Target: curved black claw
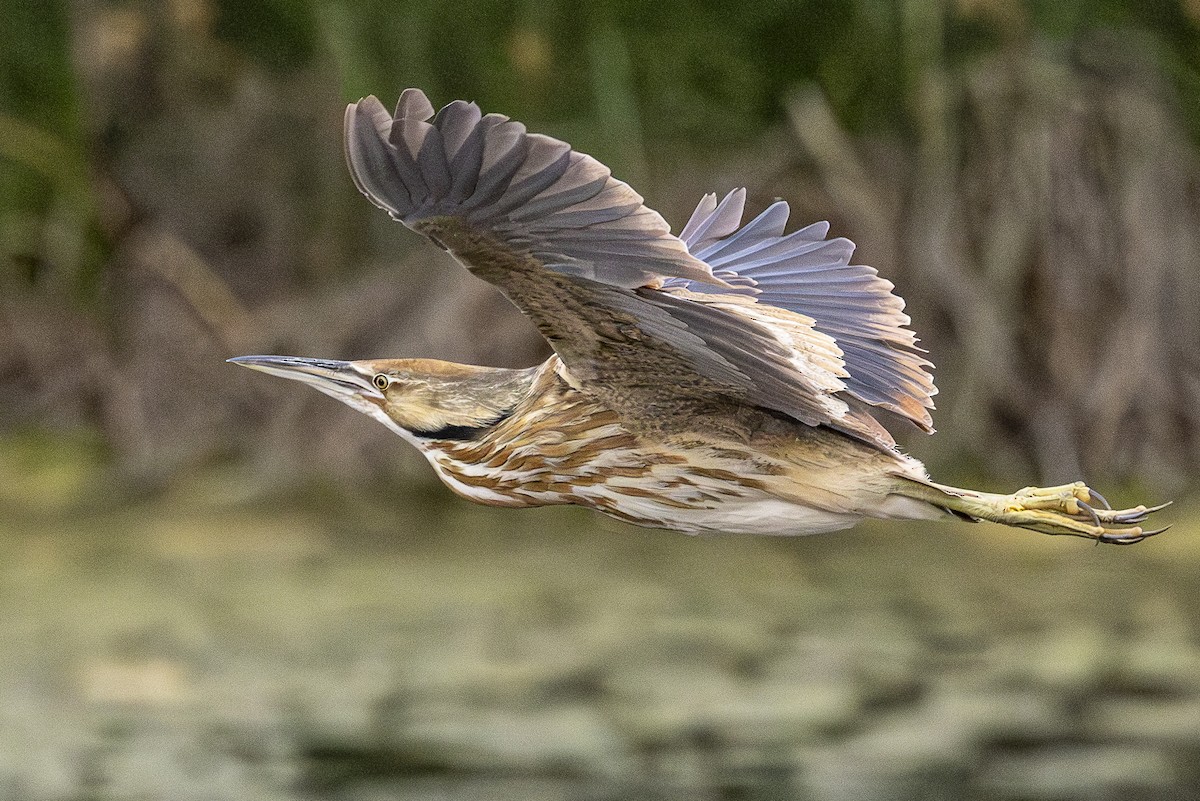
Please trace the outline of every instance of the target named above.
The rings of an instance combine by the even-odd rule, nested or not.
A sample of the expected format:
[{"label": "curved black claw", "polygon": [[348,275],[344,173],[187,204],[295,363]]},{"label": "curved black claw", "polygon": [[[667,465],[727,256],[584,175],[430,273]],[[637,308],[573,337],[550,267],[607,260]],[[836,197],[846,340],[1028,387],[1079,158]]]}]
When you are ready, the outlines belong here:
[{"label": "curved black claw", "polygon": [[1149,509],[1135,508],[1123,511],[1114,515],[1110,518],[1112,522],[1124,524],[1136,524],[1144,521],[1149,515]]},{"label": "curved black claw", "polygon": [[1097,502],[1106,510],[1110,510],[1113,508],[1104,496],[1095,490],[1088,487],[1087,491],[1093,500]]},{"label": "curved black claw", "polygon": [[1149,515],[1162,510],[1173,502],[1168,502],[1151,507],[1146,507],[1140,506],[1118,512],[1110,517],[1106,517],[1106,519],[1116,523],[1129,524],[1136,524],[1142,522],[1147,519]]},{"label": "curved black claw", "polygon": [[1093,524],[1098,527],[1102,527],[1102,524],[1099,516],[1093,507],[1082,501],[1077,500],[1076,503],[1080,509],[1087,513],[1090,517]]},{"label": "curved black claw", "polygon": [[1077,518],[1088,517],[1094,524],[1107,526],[1118,525],[1135,525],[1144,521],[1152,514],[1166,508],[1170,502],[1151,507],[1139,506],[1121,510],[1105,509],[1097,509],[1082,501],[1075,501],[1080,509],[1072,514]]},{"label": "curved black claw", "polygon": [[1102,543],[1108,544],[1125,545],[1135,544],[1144,540],[1162,533],[1171,528],[1170,524],[1159,529],[1146,531],[1141,531],[1138,535],[1115,532],[1107,533],[1100,535],[1097,539],[1097,544]]}]

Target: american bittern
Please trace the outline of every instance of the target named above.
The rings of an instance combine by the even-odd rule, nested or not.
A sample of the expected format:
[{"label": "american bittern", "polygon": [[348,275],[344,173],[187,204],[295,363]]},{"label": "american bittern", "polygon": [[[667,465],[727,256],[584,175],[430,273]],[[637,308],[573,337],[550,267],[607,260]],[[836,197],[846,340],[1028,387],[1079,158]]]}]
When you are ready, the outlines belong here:
[{"label": "american bittern", "polygon": [[744,190],[704,197],[678,237],[635,191],[592,158],[507,118],[458,100],[436,112],[422,91],[408,89],[392,115],[372,96],[349,106],[345,120],[346,153],[356,186],[377,206],[447,251],[475,275],[495,285],[532,320],[556,354],[529,369],[499,369],[420,359],[341,361],[275,356],[245,356],[230,361],[311,385],[376,419],[421,450],[446,485],[468,499],[495,506],[583,505],[636,524],[693,532],[804,534],[847,528],[865,517],[896,519],[966,518],[1115,543],[1134,543],[1156,533],[1139,525],[1159,507],[1116,510],[1082,483],[996,495],[935,484],[918,461],[901,453],[877,416],[881,409],[931,432],[933,380],[892,285],[867,266],[851,265],[852,242],[826,238],[828,225],[820,222],[784,235],[789,206],[778,201],[743,226]]}]

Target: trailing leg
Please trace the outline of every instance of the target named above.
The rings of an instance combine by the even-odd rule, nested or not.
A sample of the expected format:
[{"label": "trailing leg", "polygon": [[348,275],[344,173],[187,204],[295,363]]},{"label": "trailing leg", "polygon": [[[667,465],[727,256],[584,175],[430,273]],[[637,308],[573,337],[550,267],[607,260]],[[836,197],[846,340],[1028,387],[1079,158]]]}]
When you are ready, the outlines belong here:
[{"label": "trailing leg", "polygon": [[901,476],[895,494],[924,501],[973,520],[985,520],[1011,526],[1029,529],[1047,534],[1076,536],[1114,544],[1132,544],[1164,531],[1167,527],[1149,531],[1140,525],[1153,513],[1165,508],[1169,503],[1151,507],[1141,505],[1128,509],[1112,510],[1104,498],[1081,482],[1054,487],[1027,487],[1008,495],[995,494],[957,488]]}]

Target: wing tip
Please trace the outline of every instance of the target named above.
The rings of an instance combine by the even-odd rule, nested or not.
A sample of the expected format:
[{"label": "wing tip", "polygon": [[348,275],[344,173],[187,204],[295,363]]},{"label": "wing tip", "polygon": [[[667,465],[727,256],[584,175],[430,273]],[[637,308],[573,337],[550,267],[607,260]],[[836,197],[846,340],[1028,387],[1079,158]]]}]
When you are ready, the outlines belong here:
[{"label": "wing tip", "polygon": [[[347,106],[344,122],[346,159],[356,187],[375,204],[409,226],[429,216],[457,217],[520,244],[528,252],[537,250],[552,257],[545,265],[555,270],[555,256],[565,264],[581,265],[602,281],[631,288],[671,276],[718,287],[727,287],[707,263],[691,254],[658,213],[645,206],[643,198],[598,161],[552,137],[529,133],[523,124],[500,114],[479,115],[476,104],[457,100],[437,111],[421,89],[404,89],[392,114],[372,95]],[[745,193],[736,191],[723,201],[727,206]],[[642,247],[641,255],[628,249]]]},{"label": "wing tip", "polygon": [[421,89],[409,87],[403,90],[398,100],[394,115],[395,120],[408,119],[423,122],[427,121],[434,116],[435,110],[432,103]]},{"label": "wing tip", "polygon": [[718,204],[714,194],[704,196],[681,236],[695,254],[707,261],[726,282],[748,283],[756,301],[813,319],[816,330],[833,337],[841,347],[857,341],[861,346],[845,359],[850,376],[846,393],[868,407],[893,413],[932,434],[932,396],[937,393],[929,361],[921,357],[903,299],[895,291],[895,285],[870,266],[851,264],[856,243],[845,237],[826,238],[831,228],[827,221],[816,222],[784,234],[790,208],[786,202],[778,199],[751,221],[731,232],[724,232],[717,220],[722,206],[727,208],[745,195],[743,189],[734,189]]}]

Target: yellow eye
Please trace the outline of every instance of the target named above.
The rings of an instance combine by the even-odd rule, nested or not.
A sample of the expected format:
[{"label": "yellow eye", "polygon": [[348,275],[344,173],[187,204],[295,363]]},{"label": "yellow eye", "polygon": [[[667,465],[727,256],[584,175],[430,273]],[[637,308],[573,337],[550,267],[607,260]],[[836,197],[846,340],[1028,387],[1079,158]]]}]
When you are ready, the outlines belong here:
[{"label": "yellow eye", "polygon": [[390,384],[390,380],[388,376],[384,374],[376,374],[373,379],[373,383],[376,388],[382,391],[387,389]]}]

